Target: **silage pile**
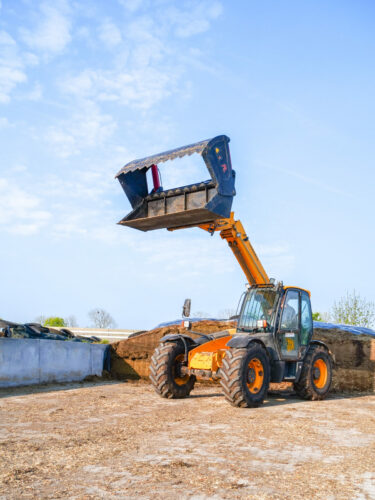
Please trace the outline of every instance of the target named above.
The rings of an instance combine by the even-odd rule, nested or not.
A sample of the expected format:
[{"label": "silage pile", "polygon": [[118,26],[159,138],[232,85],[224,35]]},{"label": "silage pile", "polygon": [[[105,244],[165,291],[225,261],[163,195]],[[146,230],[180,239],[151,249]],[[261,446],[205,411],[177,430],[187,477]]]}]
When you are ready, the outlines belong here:
[{"label": "silage pile", "polygon": [[[327,344],[335,359],[332,390],[338,392],[351,392],[355,391],[366,392],[375,392],[375,337],[370,335],[358,335],[336,328],[328,329],[314,328],[314,339],[323,341]],[[148,378],[150,359],[162,336],[169,334],[187,332],[181,325],[172,325],[162,328],[157,328],[115,343],[111,345],[111,372],[114,377],[122,379],[131,379]],[[194,330],[204,333],[210,333],[236,327],[234,321],[203,321],[192,325]]]},{"label": "silage pile", "polygon": [[[116,378],[127,379],[131,379],[148,378],[149,372],[149,366],[152,355],[160,340],[164,336],[169,334],[186,333],[186,329],[180,325],[173,325],[154,329],[115,343],[111,344],[111,372]],[[193,323],[192,330],[203,333],[211,333],[235,327],[236,323],[233,321],[202,321]],[[191,334],[193,338],[198,336]]]},{"label": "silage pile", "polygon": [[364,334],[358,335],[336,328],[328,329],[314,328],[314,333],[313,338],[325,342],[333,354],[335,359],[335,367],[333,377],[332,389],[337,392],[350,392],[354,391],[367,392],[375,392],[375,336]]}]

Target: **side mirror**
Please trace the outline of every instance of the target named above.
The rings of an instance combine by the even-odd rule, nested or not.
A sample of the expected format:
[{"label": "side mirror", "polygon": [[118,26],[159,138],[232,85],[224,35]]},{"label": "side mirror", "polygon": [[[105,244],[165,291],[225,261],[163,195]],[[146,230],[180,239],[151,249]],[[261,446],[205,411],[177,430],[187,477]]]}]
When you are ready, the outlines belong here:
[{"label": "side mirror", "polygon": [[191,303],[191,299],[185,299],[183,306],[182,315],[184,317],[189,317],[190,315]]}]

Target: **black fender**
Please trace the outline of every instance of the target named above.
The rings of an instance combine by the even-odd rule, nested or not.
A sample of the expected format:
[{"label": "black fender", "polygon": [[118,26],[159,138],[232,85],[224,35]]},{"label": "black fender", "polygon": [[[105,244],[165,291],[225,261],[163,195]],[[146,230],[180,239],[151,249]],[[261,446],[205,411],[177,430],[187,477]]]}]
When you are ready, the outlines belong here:
[{"label": "black fender", "polygon": [[181,342],[184,346],[185,353],[184,354],[184,362],[187,363],[188,361],[188,352],[193,348],[198,345],[192,338],[187,335],[181,334],[170,334],[165,336],[160,339],[160,343],[177,342],[175,341]]},{"label": "black fender", "polygon": [[245,335],[235,335],[229,341],[226,345],[231,348],[248,348],[252,343],[256,343],[260,345],[264,348],[268,355],[269,355],[268,349],[262,339],[252,337]]},{"label": "black fender", "polygon": [[185,345],[185,341],[188,345],[196,345],[196,342],[190,336],[182,334],[169,334],[167,335],[166,335],[160,339],[160,343],[179,341],[183,342]]},{"label": "black fender", "polygon": [[[336,361],[334,353],[330,350],[326,343],[322,342],[324,341],[316,340],[311,340],[310,343],[310,345],[315,344],[315,345],[319,345],[325,348],[332,359],[334,365],[336,365]],[[307,355],[307,350],[306,353]]]},{"label": "black fender", "polygon": [[233,348],[248,348],[252,344],[256,343],[264,348],[268,356],[270,362],[271,376],[271,382],[279,383],[283,380],[285,368],[285,362],[280,360],[277,353],[273,347],[267,347],[262,339],[253,336],[241,335],[237,335],[232,338],[227,344],[228,347]]}]

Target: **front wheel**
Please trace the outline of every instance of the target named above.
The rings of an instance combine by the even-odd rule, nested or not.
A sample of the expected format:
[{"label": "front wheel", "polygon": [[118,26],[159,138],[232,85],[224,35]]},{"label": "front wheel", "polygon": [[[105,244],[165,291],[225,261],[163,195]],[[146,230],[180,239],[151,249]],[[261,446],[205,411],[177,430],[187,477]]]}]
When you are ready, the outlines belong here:
[{"label": "front wheel", "polygon": [[221,384],[225,397],[233,406],[240,407],[257,407],[262,404],[268,390],[270,379],[270,365],[268,357],[264,348],[257,344],[254,344],[248,348],[239,348],[227,349],[221,369]]},{"label": "front wheel", "polygon": [[293,385],[298,396],[304,399],[311,400],[322,400],[327,396],[332,382],[332,370],[333,372],[331,356],[323,346],[316,344],[312,344],[309,348],[303,364],[301,375],[299,381]]},{"label": "front wheel", "polygon": [[165,398],[183,398],[189,395],[194,386],[196,380],[195,376],[180,374],[180,367],[184,359],[184,346],[180,343],[165,343],[158,346],[155,350],[151,360],[149,377],[156,392],[161,396]]}]

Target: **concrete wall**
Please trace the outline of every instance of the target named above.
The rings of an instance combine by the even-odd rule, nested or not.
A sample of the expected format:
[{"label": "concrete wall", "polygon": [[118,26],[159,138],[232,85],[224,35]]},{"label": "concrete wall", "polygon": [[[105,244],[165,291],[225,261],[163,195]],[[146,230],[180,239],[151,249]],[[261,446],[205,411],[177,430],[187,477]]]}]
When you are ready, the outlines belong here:
[{"label": "concrete wall", "polygon": [[7,387],[48,382],[62,382],[83,380],[87,375],[102,375],[104,355],[107,346],[105,345],[41,339],[24,339],[0,338],[0,387]]},{"label": "concrete wall", "polygon": [[[73,327],[67,327],[67,329],[76,335],[85,337],[89,337],[94,336],[106,340],[110,343],[128,338],[131,334],[141,332],[145,330],[123,329],[111,329],[95,328]],[[66,327],[53,327],[54,329],[59,330]]]}]

